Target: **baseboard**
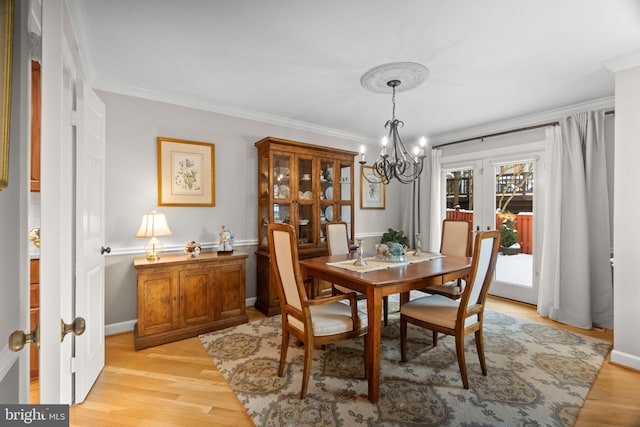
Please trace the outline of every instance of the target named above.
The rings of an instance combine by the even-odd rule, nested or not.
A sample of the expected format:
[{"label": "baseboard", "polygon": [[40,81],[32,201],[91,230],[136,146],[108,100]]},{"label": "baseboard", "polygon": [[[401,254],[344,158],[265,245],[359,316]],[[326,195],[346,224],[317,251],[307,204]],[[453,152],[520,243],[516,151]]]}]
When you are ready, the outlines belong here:
[{"label": "baseboard", "polygon": [[[127,332],[133,331],[135,325],[138,319],[134,319],[128,321],[111,324],[105,325],[105,336],[107,336]],[[246,307],[254,306],[257,300],[256,296],[245,300]]]},{"label": "baseboard", "polygon": [[614,349],[611,353],[611,362],[615,364],[623,366],[636,370],[640,371],[640,357],[619,351]]},{"label": "baseboard", "polygon": [[105,325],[105,336],[106,336],[132,331],[138,319],[123,322]]}]

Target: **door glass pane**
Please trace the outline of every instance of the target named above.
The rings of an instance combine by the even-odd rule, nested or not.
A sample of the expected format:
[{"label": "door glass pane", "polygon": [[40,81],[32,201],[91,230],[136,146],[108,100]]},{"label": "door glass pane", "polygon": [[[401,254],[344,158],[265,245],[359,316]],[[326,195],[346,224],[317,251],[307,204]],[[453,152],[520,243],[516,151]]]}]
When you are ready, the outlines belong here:
[{"label": "door glass pane", "polygon": [[312,165],[313,163],[311,159],[298,159],[298,192],[297,196],[299,200],[311,200],[314,198],[313,191],[313,180]]},{"label": "door glass pane", "polygon": [[320,189],[321,193],[321,199],[334,200],[335,194],[333,186],[334,175],[333,166],[333,161],[321,161]]},{"label": "door glass pane", "polygon": [[495,187],[496,229],[501,230],[501,247],[496,266],[496,281],[530,287],[532,286],[533,246],[533,205],[534,183],[534,162],[502,164],[495,166]]},{"label": "door glass pane", "polygon": [[285,204],[279,203],[273,205],[274,223],[281,223],[290,224],[290,204]]},{"label": "door glass pane", "polygon": [[473,169],[463,169],[459,170],[451,170],[446,173],[446,219],[462,219],[474,221],[473,213],[474,205],[474,197],[473,193],[474,187],[474,178]]},{"label": "door glass pane", "polygon": [[313,211],[314,205],[309,203],[304,204],[300,203],[298,205],[299,212],[298,215],[298,232],[299,244],[303,245],[306,244],[314,244],[315,242],[313,230],[314,230],[313,215]]},{"label": "door glass pane", "polygon": [[342,164],[340,166],[340,200],[351,200],[351,171],[352,165]]},{"label": "door glass pane", "polygon": [[352,214],[350,205],[344,205],[342,206],[341,207],[341,221],[347,223],[348,235],[350,241],[354,238],[350,235],[351,231],[351,216]]},{"label": "door glass pane", "polygon": [[288,199],[291,197],[290,178],[290,156],[276,155],[274,158],[274,175],[273,173],[274,181],[274,198],[279,199]]}]

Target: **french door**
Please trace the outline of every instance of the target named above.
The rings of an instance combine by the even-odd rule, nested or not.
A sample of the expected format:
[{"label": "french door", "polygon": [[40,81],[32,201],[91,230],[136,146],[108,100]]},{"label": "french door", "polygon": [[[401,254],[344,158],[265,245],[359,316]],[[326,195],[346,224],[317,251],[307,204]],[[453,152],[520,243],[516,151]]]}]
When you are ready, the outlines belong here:
[{"label": "french door", "polygon": [[442,162],[443,204],[446,208],[442,218],[468,219],[473,222],[474,230],[496,229],[501,231],[501,241],[507,247],[501,247],[496,266],[494,281],[489,291],[490,294],[537,305],[539,266],[538,256],[541,209],[540,196],[544,187],[542,170],[544,153],[536,144],[527,151],[519,147],[456,156],[444,157]]}]

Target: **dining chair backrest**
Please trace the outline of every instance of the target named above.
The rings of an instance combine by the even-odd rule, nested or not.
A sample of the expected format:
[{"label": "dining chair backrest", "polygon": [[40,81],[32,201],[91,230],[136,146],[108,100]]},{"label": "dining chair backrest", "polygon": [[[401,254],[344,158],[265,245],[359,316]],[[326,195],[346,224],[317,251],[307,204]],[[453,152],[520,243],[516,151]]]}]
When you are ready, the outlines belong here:
[{"label": "dining chair backrest", "polygon": [[474,246],[475,249],[472,257],[471,270],[468,280],[461,297],[460,305],[459,320],[461,316],[465,318],[477,311],[483,310],[487,294],[493,278],[500,240],[500,231],[492,230],[477,233]]},{"label": "dining chair backrest", "polygon": [[444,219],[442,226],[442,234],[440,252],[441,254],[446,255],[471,256],[472,246],[471,247],[472,240],[471,239],[472,225],[471,221],[465,220],[460,220]]},{"label": "dining chair backrest", "polygon": [[326,225],[326,235],[329,255],[341,255],[349,253],[348,230],[346,222],[333,222]]},{"label": "dining chair backrest", "polygon": [[301,299],[307,296],[302,280],[301,272],[298,261],[297,243],[295,231],[291,225],[285,224],[268,224],[268,236],[271,259],[274,264],[274,270],[282,307],[286,305],[292,306],[298,310],[302,310],[302,306]]}]

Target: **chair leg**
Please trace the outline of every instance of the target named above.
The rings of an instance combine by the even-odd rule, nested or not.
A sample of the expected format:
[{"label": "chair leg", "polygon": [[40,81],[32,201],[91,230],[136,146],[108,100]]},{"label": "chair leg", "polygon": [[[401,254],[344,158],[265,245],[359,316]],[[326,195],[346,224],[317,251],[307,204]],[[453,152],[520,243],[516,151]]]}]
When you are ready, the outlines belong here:
[{"label": "chair leg", "polygon": [[406,356],[407,334],[407,321],[402,318],[402,316],[401,315],[400,322],[400,338],[401,360],[402,362],[406,362]]},{"label": "chair leg", "polygon": [[367,346],[367,338],[368,334],[366,334],[363,336],[364,342],[364,349],[363,353],[364,361],[364,378],[367,379],[369,378],[368,370],[367,365],[367,356],[366,352]]},{"label": "chair leg", "polygon": [[465,389],[469,389],[469,385],[467,375],[464,351],[464,336],[459,336],[461,337],[456,336],[455,338],[456,346],[456,350],[458,362],[464,388]]},{"label": "chair leg", "polygon": [[313,342],[306,342],[304,350],[304,359],[302,385],[300,399],[304,399],[306,395],[311,368],[312,363],[312,359],[313,347],[314,347]]},{"label": "chair leg", "polygon": [[487,376],[487,370],[484,352],[483,344],[483,340],[482,327],[477,331],[475,333],[476,346],[479,359],[483,376]]},{"label": "chair leg", "polygon": [[384,296],[383,299],[383,312],[384,326],[387,326],[388,324],[388,296]]},{"label": "chair leg", "polygon": [[280,359],[278,371],[278,376],[281,377],[283,376],[284,366],[285,366],[287,353],[289,342],[289,333],[285,330],[283,330],[282,335],[282,341],[281,346]]}]

